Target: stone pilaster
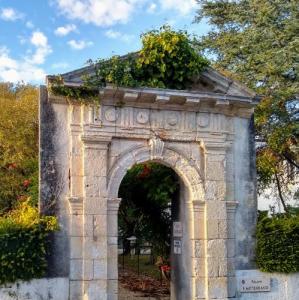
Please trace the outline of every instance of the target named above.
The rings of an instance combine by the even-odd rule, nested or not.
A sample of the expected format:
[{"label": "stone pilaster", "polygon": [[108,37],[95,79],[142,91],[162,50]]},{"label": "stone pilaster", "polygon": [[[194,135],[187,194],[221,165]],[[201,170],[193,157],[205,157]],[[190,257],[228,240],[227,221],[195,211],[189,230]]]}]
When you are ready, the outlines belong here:
[{"label": "stone pilaster", "polygon": [[206,252],[206,237],[205,214],[205,202],[198,200],[194,200],[189,207],[191,210],[192,224],[191,232],[193,232],[193,236],[191,236],[192,246],[192,280],[193,284],[192,299],[206,299],[207,295],[207,289],[206,282],[207,284],[206,259],[207,261]]},{"label": "stone pilaster", "polygon": [[107,299],[108,279],[108,245],[107,222],[107,160],[108,156],[107,152],[110,139],[104,138],[97,136],[91,136],[83,135],[81,138],[84,145],[84,189],[83,212],[83,299],[90,300],[103,299]]},{"label": "stone pilaster", "polygon": [[121,200],[120,198],[116,198],[112,199],[107,199],[107,207],[108,241],[108,254],[109,252],[108,261],[108,289],[107,287],[108,293],[108,300],[118,300],[118,211]]}]

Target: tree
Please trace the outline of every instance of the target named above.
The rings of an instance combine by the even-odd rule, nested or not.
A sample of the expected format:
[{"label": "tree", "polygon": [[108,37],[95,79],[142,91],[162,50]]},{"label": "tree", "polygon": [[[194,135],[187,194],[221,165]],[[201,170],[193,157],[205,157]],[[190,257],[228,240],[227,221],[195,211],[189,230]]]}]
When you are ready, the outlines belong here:
[{"label": "tree", "polygon": [[12,208],[16,202],[24,200],[30,195],[32,203],[37,203],[38,187],[38,91],[36,87],[29,85],[15,85],[8,83],[0,83],[0,177],[0,215]]},{"label": "tree", "polygon": [[257,155],[258,186],[260,192],[275,184],[280,199],[287,212],[286,196],[290,192],[289,185],[294,184],[299,174],[299,152],[298,148],[299,126],[299,93],[298,88],[299,66],[299,58],[298,54],[299,44],[298,36],[299,32],[299,6],[297,0],[199,0],[200,8],[196,16],[195,23],[206,17],[212,26],[211,31],[198,42],[199,49],[204,52],[209,53],[214,60],[213,66],[224,74],[242,82],[264,97],[255,112],[256,137],[258,142]]},{"label": "tree", "polygon": [[153,246],[153,252],[157,255],[168,257],[170,250],[171,216],[171,210],[172,201],[175,201],[175,196],[179,189],[178,179],[175,173],[172,169],[156,163],[138,164],[128,171],[121,184],[119,191],[119,195],[122,199],[119,211],[119,227],[120,235],[124,240],[129,237],[135,236],[139,242],[150,242]]}]

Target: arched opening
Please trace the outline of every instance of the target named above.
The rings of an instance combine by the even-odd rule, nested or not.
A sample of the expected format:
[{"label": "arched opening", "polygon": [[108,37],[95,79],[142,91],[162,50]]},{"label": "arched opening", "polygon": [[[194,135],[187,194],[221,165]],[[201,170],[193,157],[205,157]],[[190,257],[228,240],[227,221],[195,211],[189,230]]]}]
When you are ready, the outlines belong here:
[{"label": "arched opening", "polygon": [[173,169],[156,162],[148,162],[133,165],[123,178],[119,187],[118,196],[122,199],[118,212],[118,281],[119,300],[128,299],[136,300],[146,296],[156,299],[170,300],[190,299],[191,288],[190,279],[191,255],[189,221],[188,212],[186,204],[188,197],[188,191],[183,182]]}]

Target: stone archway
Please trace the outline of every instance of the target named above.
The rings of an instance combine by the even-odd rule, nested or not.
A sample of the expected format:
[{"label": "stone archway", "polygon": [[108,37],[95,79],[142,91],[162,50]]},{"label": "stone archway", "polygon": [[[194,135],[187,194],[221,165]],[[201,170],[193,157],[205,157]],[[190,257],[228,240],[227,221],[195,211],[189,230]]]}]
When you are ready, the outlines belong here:
[{"label": "stone archway", "polygon": [[61,226],[53,241],[53,276],[68,276],[70,287],[69,300],[117,300],[117,234],[118,188],[127,170],[136,163],[156,161],[172,168],[183,181],[188,191],[186,205],[190,221],[190,262],[187,280],[191,281],[191,293],[187,300],[236,298],[236,270],[253,268],[256,207],[253,131],[251,118],[256,99],[238,86],[218,76],[210,77],[214,83],[227,89],[221,94],[208,91],[180,91],[156,89],[133,89],[108,87],[103,90],[101,96],[101,105],[97,107],[88,106],[49,94],[45,87],[41,89],[40,129],[41,135],[40,169],[41,181],[41,209],[46,210],[49,191],[57,189],[57,179],[61,180],[63,188],[57,200],[57,213]]},{"label": "stone archway", "polygon": [[[197,169],[182,155],[171,149],[165,147],[164,142],[155,136],[153,139],[149,140],[148,147],[139,147],[132,149],[122,154],[112,167],[109,173],[108,190],[108,212],[107,210],[108,217],[107,222],[108,246],[110,255],[108,265],[108,276],[110,283],[108,286],[108,295],[114,295],[117,290],[118,270],[117,259],[117,245],[118,233],[117,216],[119,204],[121,199],[117,197],[120,184],[126,173],[135,164],[147,162],[157,162],[165,165],[173,169],[183,181],[187,191],[184,201],[185,210],[187,214],[185,234],[188,236],[188,241],[184,243],[185,247],[184,259],[185,265],[189,265],[190,267],[187,277],[182,280],[182,286],[188,286],[189,291],[179,290],[175,292],[179,294],[172,299],[195,299],[195,286],[197,277],[206,278],[205,269],[205,246],[202,250],[200,262],[196,261],[195,254],[195,248],[198,243],[204,244],[204,236],[198,236],[195,234],[201,230],[203,233],[205,225],[204,222],[203,210],[198,210],[197,206],[204,206],[204,195],[203,182]],[[206,291],[201,292],[206,293]]]}]

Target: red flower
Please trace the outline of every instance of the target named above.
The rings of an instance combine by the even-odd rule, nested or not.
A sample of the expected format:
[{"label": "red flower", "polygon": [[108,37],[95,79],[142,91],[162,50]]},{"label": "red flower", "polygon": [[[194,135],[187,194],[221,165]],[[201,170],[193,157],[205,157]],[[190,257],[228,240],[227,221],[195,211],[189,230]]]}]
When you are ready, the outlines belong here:
[{"label": "red flower", "polygon": [[25,181],[24,179],[23,185],[26,189],[30,184],[30,180],[26,179]]}]

